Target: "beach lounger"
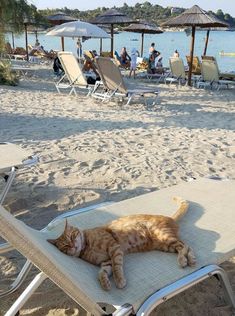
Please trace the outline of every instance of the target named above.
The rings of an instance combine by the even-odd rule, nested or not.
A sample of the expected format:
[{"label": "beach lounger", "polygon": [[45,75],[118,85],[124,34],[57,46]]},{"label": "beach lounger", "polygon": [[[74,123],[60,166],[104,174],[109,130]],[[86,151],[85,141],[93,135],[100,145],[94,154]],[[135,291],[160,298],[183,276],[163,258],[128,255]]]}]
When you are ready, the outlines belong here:
[{"label": "beach lounger", "polygon": [[173,83],[186,84],[186,76],[184,64],[182,59],[178,57],[171,57],[169,60],[170,72],[172,73],[167,77],[165,79],[165,83],[169,83],[171,84]]},{"label": "beach lounger", "polygon": [[59,93],[61,89],[70,89],[69,95],[73,93],[77,96],[77,93],[76,88],[87,92],[87,96],[88,94],[89,96],[94,88],[94,85],[90,85],[87,83],[87,79],[85,75],[82,71],[81,65],[79,64],[77,58],[72,54],[74,53],[70,52],[60,51],[62,52],[58,52],[58,57],[64,70],[64,74],[57,83],[55,83],[56,88]]},{"label": "beach lounger", "polygon": [[[65,213],[53,221],[42,231],[35,230],[15,218],[0,205],[0,235],[6,239],[41,271],[34,279],[14,303],[5,316],[14,316],[44,280],[48,278],[59,287],[88,312],[96,316],[111,314],[101,308],[104,304],[115,307],[115,316],[134,314],[138,316],[148,315],[156,307],[170,298],[204,280],[214,275],[218,277],[224,287],[226,296],[230,305],[235,308],[234,294],[224,270],[217,265],[235,255],[234,197],[235,185],[235,180],[221,180],[202,178],[149,193],[109,205],[105,205],[91,209],[86,209]],[[142,253],[130,254],[125,256],[125,272],[127,279],[127,286],[123,289],[117,289],[112,281],[112,289],[108,292],[101,289],[97,277],[99,268],[80,259],[65,255],[47,241],[48,238],[56,238],[64,230],[65,218],[73,225],[77,225],[83,229],[101,225],[120,216],[142,213],[170,215],[174,212],[175,206],[172,202],[172,196],[181,196],[189,201],[190,205],[188,212],[180,221],[180,233],[183,240],[193,248],[197,259],[196,266],[183,269],[177,265],[176,254],[154,251]],[[47,295],[47,300],[51,299]]]},{"label": "beach lounger", "polygon": [[26,65],[13,64],[12,62],[11,66],[11,70],[15,71],[16,72],[20,75],[23,76],[24,79],[26,79],[27,74],[31,73],[29,74],[33,75],[35,72],[35,68],[30,67],[29,63],[28,65],[24,64]]},{"label": "beach lounger", "polygon": [[235,81],[220,79],[220,75],[218,65],[216,61],[217,60],[208,59],[204,59],[203,58],[201,67],[202,75],[202,80],[197,81],[197,86],[198,88],[205,87],[209,86],[212,89],[214,85],[219,91],[221,87],[225,87],[229,88],[229,85],[234,85]]},{"label": "beach lounger", "polygon": [[206,56],[202,56],[202,60],[212,60],[216,62],[219,74],[219,79],[231,80],[235,80],[235,73],[234,71],[230,72],[226,71],[227,72],[221,72],[219,69],[217,61],[215,57],[213,56],[208,56],[204,55]]},{"label": "beach lounger", "polygon": [[[171,57],[169,60],[170,70],[171,74],[165,78],[165,83],[170,83],[170,84],[174,83],[178,83],[179,85],[186,84],[187,84],[187,77],[184,64],[182,58],[176,57]],[[197,82],[198,79],[199,81],[200,76],[196,75],[195,74],[192,78],[193,83]]]},{"label": "beach lounger", "polygon": [[[5,183],[0,194],[0,205],[2,205],[8,193],[18,170],[22,168],[27,167],[34,165],[38,162],[38,157],[30,155],[27,151],[23,149],[18,145],[13,144],[4,142],[5,143],[0,143],[0,176],[4,178]],[[0,254],[6,253],[14,248],[10,244],[6,242],[2,242],[0,245]],[[10,287],[10,289],[3,293],[8,293],[17,288],[21,284],[22,272],[21,276],[16,278]],[[4,294],[0,292],[0,297]]]},{"label": "beach lounger", "polygon": [[147,106],[147,104],[145,96],[150,94],[154,96],[154,103],[159,93],[158,89],[154,88],[149,88],[142,85],[137,85],[133,88],[127,84],[124,80],[120,70],[114,63],[110,58],[98,57],[96,60],[97,68],[104,86],[106,90],[104,93],[92,93],[92,96],[102,99],[104,101],[110,100],[114,97],[127,97],[127,101],[126,106],[130,103],[133,97],[140,96],[144,98],[145,105]]},{"label": "beach lounger", "polygon": [[36,164],[38,160],[36,156],[34,156],[30,155],[27,151],[23,149],[18,145],[10,143],[4,142],[0,142],[0,176],[3,176],[5,180],[5,185],[2,190],[0,194],[0,205],[4,203],[3,202],[10,188],[15,177],[16,173],[18,169]]}]

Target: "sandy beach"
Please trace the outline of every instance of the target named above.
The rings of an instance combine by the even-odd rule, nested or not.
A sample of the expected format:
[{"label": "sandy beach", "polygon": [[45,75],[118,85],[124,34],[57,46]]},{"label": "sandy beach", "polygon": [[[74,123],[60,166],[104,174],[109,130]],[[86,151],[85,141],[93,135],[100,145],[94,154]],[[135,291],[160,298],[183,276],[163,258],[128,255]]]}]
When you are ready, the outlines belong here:
[{"label": "sandy beach", "polygon": [[[218,91],[205,90],[185,87],[168,86],[163,84],[159,85],[160,94],[156,105],[147,108],[138,100],[128,106],[124,106],[117,102],[101,103],[82,94],[71,96],[67,94],[58,94],[54,85],[55,79],[52,70],[44,66],[24,78],[17,87],[0,86],[0,140],[16,143],[39,157],[40,161],[36,166],[20,170],[4,204],[15,216],[34,228],[41,229],[53,218],[65,211],[78,208],[105,201],[118,201],[183,182],[192,179],[211,175],[235,179],[235,88]],[[165,316],[179,315],[184,316],[193,315],[229,316],[234,315],[224,299],[222,290],[217,279],[211,279],[189,290],[164,304],[160,307],[158,315]],[[78,306],[60,290],[47,280],[35,293],[20,311],[20,315],[79,315]],[[24,263],[24,259],[16,252],[0,256],[0,286],[6,288]],[[20,290],[0,300],[0,315],[3,315],[19,295]],[[223,264],[228,274],[235,293],[235,257]],[[24,289],[37,271],[33,268],[23,285]],[[154,86],[148,81],[142,81],[145,85]],[[4,184],[1,177],[0,187]]]}]

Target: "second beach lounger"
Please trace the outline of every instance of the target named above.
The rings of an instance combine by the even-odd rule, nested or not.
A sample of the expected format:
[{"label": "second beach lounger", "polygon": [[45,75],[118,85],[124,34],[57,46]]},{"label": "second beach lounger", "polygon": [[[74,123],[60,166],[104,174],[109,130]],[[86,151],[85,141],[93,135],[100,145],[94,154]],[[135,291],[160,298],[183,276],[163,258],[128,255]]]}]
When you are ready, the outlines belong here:
[{"label": "second beach lounger", "polygon": [[76,88],[87,92],[87,96],[91,94],[92,90],[94,89],[94,85],[90,85],[87,83],[87,79],[85,75],[82,71],[82,69],[76,58],[73,54],[74,53],[70,52],[60,51],[62,52],[58,52],[58,57],[64,70],[64,74],[59,81],[55,84],[56,88],[59,93],[61,89],[70,89],[69,95],[73,93],[77,96]]},{"label": "second beach lounger", "polygon": [[229,80],[220,79],[220,75],[218,65],[216,60],[208,59],[204,59],[203,58],[201,67],[202,73],[202,80],[200,80],[197,84],[198,89],[199,88],[201,87],[205,87],[209,86],[212,90],[214,84],[218,91],[221,87],[225,87],[229,88],[230,85],[234,86],[235,85],[235,81]]},{"label": "second beach lounger", "polygon": [[[187,182],[116,203],[96,208],[69,212],[64,214],[53,221],[42,231],[38,231],[29,227],[15,218],[0,205],[0,234],[11,243],[14,247],[34,264],[41,271],[16,301],[4,316],[14,316],[44,280],[48,278],[58,286],[88,312],[96,316],[111,314],[100,308],[105,304],[113,306],[115,312],[111,315],[120,316],[132,314],[139,316],[147,315],[160,304],[172,297],[207,278],[217,275],[224,286],[225,291],[229,304],[235,308],[235,299],[225,271],[217,265],[235,255],[235,247],[234,202],[235,180],[223,180],[203,179]],[[127,279],[127,287],[121,290],[116,288],[113,283],[110,292],[102,290],[97,279],[97,272],[99,268],[88,263],[78,258],[69,257],[47,242],[47,238],[55,238],[63,231],[66,217],[73,225],[77,225],[83,229],[101,225],[120,216],[141,213],[171,215],[175,209],[172,199],[173,196],[181,196],[189,201],[190,205],[188,212],[179,222],[182,239],[194,249],[197,260],[196,266],[183,269],[178,266],[175,254],[156,251],[126,255],[125,260],[125,271]]]},{"label": "second beach lounger", "polygon": [[23,149],[18,145],[10,143],[4,142],[0,142],[0,173],[4,178],[6,182],[4,187],[1,193],[0,194],[0,205],[4,203],[3,202],[11,186],[15,176],[18,169],[36,164],[38,160],[36,156],[34,156],[30,155],[27,151]]},{"label": "second beach lounger", "polygon": [[[18,145],[10,143],[2,142],[0,145],[0,174],[5,180],[5,184],[2,189],[2,192],[0,192],[0,205],[2,205],[9,191],[18,170],[22,168],[27,167],[34,165],[38,162],[38,158],[29,154],[29,153]],[[6,253],[14,248],[10,244],[5,242],[6,243],[0,243],[0,254]],[[20,282],[19,278],[15,278],[17,279],[12,283],[10,291],[14,290],[19,286]],[[0,296],[1,297],[2,292]]]},{"label": "second beach lounger", "polygon": [[150,94],[154,96],[155,101],[159,93],[158,89],[154,88],[149,88],[142,85],[137,84],[134,88],[128,85],[124,80],[120,70],[117,65],[115,65],[113,61],[109,58],[102,57],[98,57],[96,60],[97,67],[104,87],[107,90],[102,94],[94,92],[92,96],[96,98],[102,99],[103,101],[107,101],[117,96],[122,97],[127,97],[127,101],[126,105],[129,105],[133,97],[140,96],[144,98],[145,105],[147,106],[147,104],[145,96]]}]

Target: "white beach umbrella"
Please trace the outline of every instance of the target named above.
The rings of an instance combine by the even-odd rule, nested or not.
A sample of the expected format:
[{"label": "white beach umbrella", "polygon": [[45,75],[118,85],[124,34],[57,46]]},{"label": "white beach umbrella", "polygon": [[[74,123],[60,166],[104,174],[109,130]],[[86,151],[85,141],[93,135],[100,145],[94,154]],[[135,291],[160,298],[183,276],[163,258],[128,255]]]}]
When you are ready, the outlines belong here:
[{"label": "white beach umbrella", "polygon": [[70,37],[82,37],[101,38],[109,38],[110,36],[109,34],[99,27],[93,24],[92,24],[78,20],[76,21],[75,21],[64,23],[55,27],[46,34],[47,35],[51,36]]},{"label": "white beach umbrella", "polygon": [[80,38],[84,37],[93,38],[108,38],[111,36],[101,28],[93,24],[87,22],[79,21],[81,20],[77,20],[75,21],[69,22],[61,24],[55,27],[49,31],[46,35],[50,36],[69,37],[76,37]]}]

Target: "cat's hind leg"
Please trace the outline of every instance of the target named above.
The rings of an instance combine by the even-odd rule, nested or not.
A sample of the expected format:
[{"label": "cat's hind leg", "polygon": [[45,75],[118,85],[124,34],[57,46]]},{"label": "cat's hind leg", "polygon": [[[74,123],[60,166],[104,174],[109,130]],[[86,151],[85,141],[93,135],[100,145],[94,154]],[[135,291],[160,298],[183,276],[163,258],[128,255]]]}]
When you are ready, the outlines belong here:
[{"label": "cat's hind leg", "polygon": [[101,263],[101,268],[98,275],[98,278],[100,282],[101,286],[104,290],[110,290],[111,288],[111,284],[109,278],[112,274],[112,263],[110,259],[109,261],[108,261]]},{"label": "cat's hind leg", "polygon": [[187,266],[193,266],[196,264],[196,260],[195,255],[192,249],[187,245],[183,242],[179,240],[176,241],[170,245],[169,250],[171,253],[173,249],[174,250],[178,253],[178,257],[177,260],[179,265],[183,268]]}]

